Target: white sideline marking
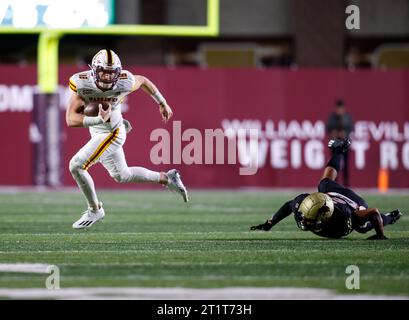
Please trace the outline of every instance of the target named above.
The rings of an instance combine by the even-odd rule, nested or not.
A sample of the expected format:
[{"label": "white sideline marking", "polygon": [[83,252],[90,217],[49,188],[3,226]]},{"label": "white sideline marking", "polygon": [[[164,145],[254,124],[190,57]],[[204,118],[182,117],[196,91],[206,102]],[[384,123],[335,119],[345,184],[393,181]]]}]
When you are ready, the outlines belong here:
[{"label": "white sideline marking", "polygon": [[28,263],[11,263],[9,264],[0,264],[0,272],[9,272],[30,273],[47,273],[47,267],[50,265],[44,264],[40,264],[36,263],[32,264]]},{"label": "white sideline marking", "polygon": [[[325,289],[307,288],[269,288],[236,287],[232,288],[208,288],[204,289],[184,288],[65,288],[57,290],[52,290],[35,288],[23,289],[8,289],[0,288],[0,298],[29,299],[54,299],[75,300],[114,299],[129,300],[133,299],[138,300],[296,300],[300,299],[305,300],[335,300],[352,299],[356,300],[379,299],[383,300],[388,299],[400,299],[409,300],[409,296],[393,296],[361,294],[338,294],[330,290]],[[35,273],[47,273],[48,264],[30,263],[10,263],[8,264],[0,264],[0,272]]]},{"label": "white sideline marking", "polygon": [[101,300],[105,299],[138,300],[297,300],[301,299],[314,300],[366,300],[370,299],[381,300],[389,299],[398,300],[409,300],[409,296],[394,296],[380,295],[358,294],[338,294],[332,291],[324,289],[298,288],[264,288],[236,287],[232,288],[192,289],[193,288],[65,288],[57,290],[39,289],[0,289],[0,297],[4,298],[25,299],[39,298],[46,299],[83,300],[96,299]]}]

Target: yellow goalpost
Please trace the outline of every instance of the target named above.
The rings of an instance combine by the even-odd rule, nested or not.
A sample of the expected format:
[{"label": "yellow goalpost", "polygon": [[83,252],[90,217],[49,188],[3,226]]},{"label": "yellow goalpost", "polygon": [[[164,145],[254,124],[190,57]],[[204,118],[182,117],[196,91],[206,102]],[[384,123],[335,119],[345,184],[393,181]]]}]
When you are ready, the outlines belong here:
[{"label": "yellow goalpost", "polygon": [[37,64],[38,62],[38,80],[39,90],[43,93],[54,93],[58,85],[58,51],[59,41],[62,36],[68,34],[116,35],[164,36],[207,37],[219,36],[219,0],[207,0],[207,14],[206,25],[202,26],[158,25],[114,25],[98,28],[92,27],[55,29],[51,29],[46,27],[38,27],[29,29],[10,27],[0,27],[0,33],[13,34],[39,34]]},{"label": "yellow goalpost", "polygon": [[0,27],[0,34],[39,34],[37,50],[37,76],[38,92],[33,97],[33,125],[41,135],[41,141],[34,142],[35,154],[33,161],[33,181],[35,185],[58,186],[62,184],[63,169],[62,162],[60,137],[61,133],[59,129],[60,119],[59,97],[57,93],[58,85],[59,54],[58,56],[59,42],[62,36],[69,34],[114,35],[165,36],[204,37],[214,37],[219,35],[219,0],[207,0],[207,14],[206,25],[185,26],[177,25],[111,25],[99,28],[92,27],[74,28],[54,28],[40,27],[30,28]]}]

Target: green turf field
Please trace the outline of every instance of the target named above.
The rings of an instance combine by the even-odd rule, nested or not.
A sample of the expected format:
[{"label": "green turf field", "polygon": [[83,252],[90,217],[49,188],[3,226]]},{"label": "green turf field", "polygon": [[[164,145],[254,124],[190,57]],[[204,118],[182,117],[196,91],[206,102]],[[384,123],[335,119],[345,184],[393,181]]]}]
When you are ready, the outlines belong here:
[{"label": "green turf field", "polygon": [[[391,238],[387,241],[366,241],[367,236],[354,232],[346,238],[339,240],[324,239],[298,229],[292,217],[287,218],[269,232],[250,232],[248,227],[265,221],[272,210],[297,193],[283,195],[267,192],[191,192],[191,202],[186,206],[175,194],[159,191],[135,191],[131,192],[101,192],[100,197],[104,204],[106,215],[104,222],[96,224],[88,231],[75,231],[70,227],[84,209],[83,197],[77,192],[68,192],[0,194],[0,263],[36,263],[53,264],[59,266],[61,274],[61,287],[192,287],[199,288],[237,286],[260,287],[305,287],[328,288],[344,293],[409,294],[409,197],[401,195],[371,196],[366,197],[370,205],[385,210],[398,208],[407,213],[395,225],[385,227],[385,234]],[[0,272],[0,288],[43,288],[47,274]],[[352,264],[360,268],[360,289],[353,292],[345,288],[346,267]]]}]

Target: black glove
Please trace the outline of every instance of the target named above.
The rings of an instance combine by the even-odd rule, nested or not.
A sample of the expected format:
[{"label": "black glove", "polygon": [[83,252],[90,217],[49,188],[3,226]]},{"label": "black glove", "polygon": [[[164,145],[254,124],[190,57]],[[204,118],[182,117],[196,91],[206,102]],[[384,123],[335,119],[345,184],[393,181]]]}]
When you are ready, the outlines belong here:
[{"label": "black glove", "polygon": [[271,222],[268,220],[267,219],[265,223],[250,227],[250,230],[258,230],[269,231],[272,227],[273,226]]},{"label": "black glove", "polygon": [[385,236],[380,236],[376,234],[374,235],[373,235],[367,238],[367,240],[382,240],[389,239]]}]

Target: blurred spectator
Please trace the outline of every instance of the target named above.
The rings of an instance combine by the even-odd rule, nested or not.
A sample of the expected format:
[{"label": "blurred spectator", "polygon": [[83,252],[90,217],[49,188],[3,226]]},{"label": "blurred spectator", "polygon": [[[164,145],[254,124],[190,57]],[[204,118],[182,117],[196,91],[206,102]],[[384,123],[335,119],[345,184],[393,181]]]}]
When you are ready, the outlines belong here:
[{"label": "blurred spectator", "polygon": [[[351,116],[346,110],[344,102],[342,99],[337,99],[335,103],[334,110],[330,114],[326,124],[326,130],[328,135],[330,139],[343,139],[350,136],[353,129],[353,121]],[[345,186],[349,186],[349,170],[348,159],[349,151],[344,153],[343,154],[343,183]]]},{"label": "blurred spectator", "polygon": [[355,47],[351,47],[348,51],[346,57],[346,64],[348,69],[353,70],[359,68],[370,68],[372,67],[371,62],[371,55],[372,54],[363,52],[359,49]]}]

